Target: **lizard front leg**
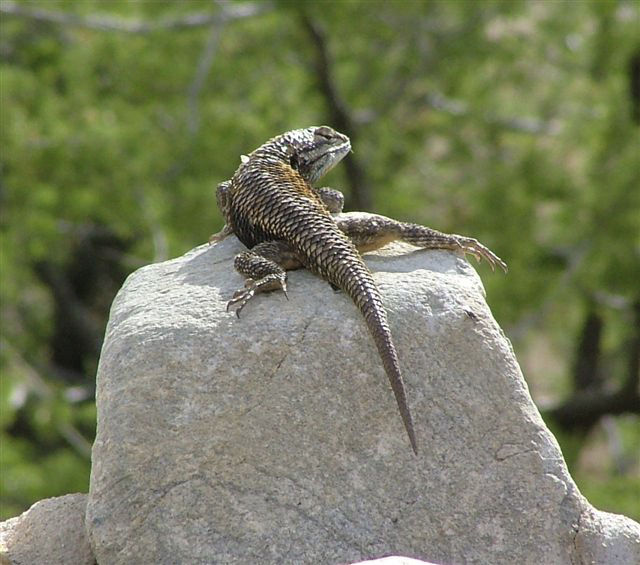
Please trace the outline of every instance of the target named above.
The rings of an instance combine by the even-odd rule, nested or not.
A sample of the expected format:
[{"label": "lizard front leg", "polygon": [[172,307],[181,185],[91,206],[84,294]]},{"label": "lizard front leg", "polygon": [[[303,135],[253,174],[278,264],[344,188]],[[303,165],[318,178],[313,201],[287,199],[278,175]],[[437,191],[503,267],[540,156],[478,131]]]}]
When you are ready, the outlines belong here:
[{"label": "lizard front leg", "polygon": [[221,241],[233,233],[233,229],[229,223],[229,218],[231,202],[230,196],[232,184],[230,180],[227,180],[219,183],[216,190],[216,199],[218,207],[222,215],[226,222],[221,231],[210,236],[208,241],[210,245]]},{"label": "lizard front leg", "polygon": [[225,239],[229,235],[233,234],[233,228],[227,224],[225,224],[222,229],[222,230],[214,234],[209,237],[208,242],[211,245],[217,243]]},{"label": "lizard front leg", "polygon": [[344,195],[338,190],[328,187],[320,187],[312,189],[318,196],[323,203],[327,208],[331,214],[337,214],[342,212],[344,204]]},{"label": "lizard front leg", "polygon": [[368,214],[360,217],[343,216],[335,218],[340,229],[350,238],[361,253],[377,249],[393,241],[401,241],[427,249],[446,249],[471,254],[479,261],[484,258],[494,270],[497,265],[506,272],[507,264],[485,246],[473,238],[452,234],[446,234],[430,228],[416,224],[401,222],[380,215]]},{"label": "lizard front leg", "polygon": [[240,312],[250,299],[259,293],[268,291],[281,289],[287,296],[286,275],[286,270],[292,270],[302,267],[302,264],[296,255],[285,242],[278,241],[262,242],[249,250],[241,253],[236,256],[234,263],[236,270],[246,278],[244,287],[235,292],[233,297],[227,304],[227,311],[233,306],[237,305],[236,314],[239,318]]}]

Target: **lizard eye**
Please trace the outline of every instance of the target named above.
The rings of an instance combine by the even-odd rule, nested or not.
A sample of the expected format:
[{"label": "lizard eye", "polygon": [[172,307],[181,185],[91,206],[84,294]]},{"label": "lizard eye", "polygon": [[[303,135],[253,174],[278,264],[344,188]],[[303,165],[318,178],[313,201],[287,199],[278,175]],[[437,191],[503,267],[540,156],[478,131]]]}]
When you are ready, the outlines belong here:
[{"label": "lizard eye", "polygon": [[331,139],[334,135],[334,133],[332,129],[327,126],[321,126],[315,129],[314,136],[316,137],[320,137],[324,139]]}]

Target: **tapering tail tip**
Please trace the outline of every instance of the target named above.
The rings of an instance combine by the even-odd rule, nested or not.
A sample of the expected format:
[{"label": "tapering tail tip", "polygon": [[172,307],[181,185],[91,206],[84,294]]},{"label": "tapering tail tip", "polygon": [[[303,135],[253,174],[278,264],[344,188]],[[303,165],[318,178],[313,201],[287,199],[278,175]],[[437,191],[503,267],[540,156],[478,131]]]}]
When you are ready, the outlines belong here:
[{"label": "tapering tail tip", "polygon": [[[396,351],[388,324],[386,313],[378,290],[373,281],[371,274],[362,261],[356,261],[349,266],[355,270],[349,272],[349,277],[345,276],[347,282],[341,286],[350,296],[362,313],[379,354],[391,387],[393,391],[404,426],[408,435],[413,452],[417,456],[418,450],[413,421],[407,401],[407,397]],[[360,269],[358,273],[357,269],[358,265]]]},{"label": "tapering tail tip", "polygon": [[408,435],[411,446],[413,451],[416,456],[418,455],[418,450],[417,441],[412,420],[409,419],[408,422],[403,416],[403,422]]}]

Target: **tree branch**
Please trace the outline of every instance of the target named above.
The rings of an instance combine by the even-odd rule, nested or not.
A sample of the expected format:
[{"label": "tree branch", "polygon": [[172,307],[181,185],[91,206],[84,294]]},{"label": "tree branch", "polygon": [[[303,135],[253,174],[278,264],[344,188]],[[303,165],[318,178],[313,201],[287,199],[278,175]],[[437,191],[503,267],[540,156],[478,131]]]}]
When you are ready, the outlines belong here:
[{"label": "tree branch", "polygon": [[188,131],[192,137],[196,134],[200,126],[199,105],[199,97],[208,75],[212,66],[221,33],[225,22],[219,20],[214,22],[211,26],[210,32],[203,50],[198,62],[194,79],[191,84],[188,91]]},{"label": "tree branch", "polygon": [[628,392],[625,388],[614,392],[604,392],[600,390],[585,391],[577,393],[564,403],[558,406],[542,412],[545,416],[549,416],[563,428],[567,430],[588,429],[596,423],[603,415],[618,415],[626,413],[640,414],[640,397],[638,390]]},{"label": "tree branch", "polygon": [[550,416],[563,428],[569,430],[581,429],[586,430],[597,423],[600,418],[606,415],[617,415],[625,413],[640,414],[640,301],[635,301],[632,306],[633,322],[633,333],[629,346],[629,371],[626,379],[622,386],[614,392],[604,391],[599,387],[576,391],[573,396],[558,406],[545,411],[544,414]]},{"label": "tree branch", "polygon": [[634,333],[629,345],[629,356],[628,377],[623,389],[628,394],[640,396],[640,299],[637,299],[632,305]]},{"label": "tree branch", "polygon": [[594,302],[589,301],[587,314],[579,336],[575,355],[574,366],[572,371],[574,390],[581,391],[592,389],[597,390],[603,388],[602,376],[600,372],[601,342],[604,325],[604,321]]},{"label": "tree branch", "polygon": [[[354,145],[357,138],[357,131],[352,118],[346,104],[339,94],[331,70],[331,63],[324,31],[302,10],[299,17],[303,27],[308,34],[315,51],[315,59],[314,64],[319,87],[326,100],[329,110],[331,125],[349,137]],[[364,168],[351,152],[344,160],[348,182],[351,190],[348,206],[361,210],[371,209],[372,203],[372,194]]]},{"label": "tree branch", "polygon": [[253,16],[264,11],[267,6],[254,4],[242,4],[220,3],[221,9],[215,12],[196,12],[177,17],[153,21],[136,20],[119,18],[105,14],[98,15],[94,14],[83,16],[71,13],[33,8],[12,1],[4,0],[0,5],[0,13],[13,16],[66,26],[86,28],[101,31],[109,31],[134,34],[147,34],[167,30],[179,30],[210,26],[215,23],[222,23],[232,20]]}]

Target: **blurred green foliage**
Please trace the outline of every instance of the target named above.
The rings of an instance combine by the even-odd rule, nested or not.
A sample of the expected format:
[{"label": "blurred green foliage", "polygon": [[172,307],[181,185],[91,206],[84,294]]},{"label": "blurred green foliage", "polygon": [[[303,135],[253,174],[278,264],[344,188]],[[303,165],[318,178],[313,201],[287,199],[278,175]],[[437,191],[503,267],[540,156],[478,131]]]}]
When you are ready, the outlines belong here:
[{"label": "blurred green foliage", "polygon": [[[631,303],[640,299],[640,200],[639,131],[630,94],[629,61],[640,53],[638,4],[633,1],[554,2],[494,1],[259,3],[68,1],[3,3],[0,25],[0,227],[2,326],[1,371],[0,519],[16,514],[39,498],[88,489],[88,450],[95,428],[95,408],[91,398],[99,343],[110,301],[124,274],[147,263],[176,256],[201,243],[223,225],[213,197],[216,184],[232,175],[242,155],[283,130],[328,122],[332,105],[321,89],[313,65],[316,48],[301,22],[301,10],[324,32],[332,79],[358,132],[355,153],[367,174],[375,212],[477,237],[509,262],[509,276],[483,274],[491,307],[513,342],[536,400],[544,406],[570,395],[572,358],[583,317],[594,300],[606,323],[601,357],[609,385],[623,383],[632,331]],[[565,452],[575,450],[575,475],[596,504],[640,518],[640,509],[628,501],[640,486],[638,457],[622,476],[613,469],[595,478],[581,470],[571,436],[561,440]],[[97,345],[65,374],[53,347],[76,310],[65,311],[62,275],[69,275],[76,290],[87,280],[80,316]],[[81,255],[89,235],[97,230],[111,238],[108,258],[122,268],[84,273],[82,264],[98,268],[102,259]],[[624,456],[634,455],[640,435],[637,416],[625,428]],[[342,189],[356,206],[340,166],[325,181]],[[175,25],[192,14],[213,16],[206,25]]]}]

